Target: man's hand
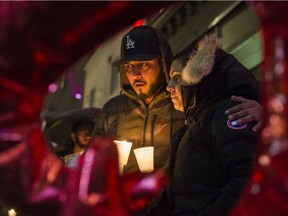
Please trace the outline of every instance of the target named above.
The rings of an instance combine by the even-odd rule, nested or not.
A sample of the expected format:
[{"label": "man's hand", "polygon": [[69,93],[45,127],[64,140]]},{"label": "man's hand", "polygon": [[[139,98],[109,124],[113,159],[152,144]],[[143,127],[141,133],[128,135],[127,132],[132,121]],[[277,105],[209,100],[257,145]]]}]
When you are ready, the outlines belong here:
[{"label": "man's hand", "polygon": [[254,100],[245,99],[245,98],[238,96],[231,96],[231,100],[239,104],[225,111],[225,114],[228,115],[228,119],[231,120],[236,120],[237,124],[242,125],[248,123],[248,122],[257,121],[257,124],[251,129],[256,132],[260,130],[263,124],[262,115],[263,108],[261,104]]}]

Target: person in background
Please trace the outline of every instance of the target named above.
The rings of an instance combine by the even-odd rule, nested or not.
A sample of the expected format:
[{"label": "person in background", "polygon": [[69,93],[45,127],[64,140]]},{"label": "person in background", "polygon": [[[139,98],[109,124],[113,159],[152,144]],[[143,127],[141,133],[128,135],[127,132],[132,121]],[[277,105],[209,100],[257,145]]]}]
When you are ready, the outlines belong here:
[{"label": "person in background", "polygon": [[169,213],[166,212],[162,215],[181,216],[209,216],[215,215],[220,216],[228,215],[236,203],[249,178],[255,155],[257,135],[252,129],[257,123],[254,121],[240,125],[235,121],[229,119],[225,112],[236,105],[230,97],[237,95],[241,99],[259,101],[260,95],[258,82],[248,69],[241,64],[231,55],[219,48],[219,40],[214,34],[207,34],[195,46],[188,48],[176,55],[170,70],[171,79],[167,86],[167,91],[171,92],[171,99],[176,109],[184,113],[185,119],[185,125],[172,137],[171,150],[171,163],[170,168],[171,185],[168,191],[169,204],[164,205],[163,210],[169,209]]},{"label": "person in background", "polygon": [[90,140],[91,139],[94,126],[94,122],[93,121],[85,120],[80,120],[75,123],[72,128],[70,135],[73,145],[73,150],[63,158],[63,159],[65,163],[68,167],[72,167],[76,166],[76,163],[78,158],[84,151]]},{"label": "person in background", "polygon": [[[120,85],[123,93],[113,98],[106,102],[101,111],[96,122],[93,135],[111,136],[118,140],[125,140],[133,143],[127,165],[124,168],[124,173],[131,172],[139,170],[135,157],[132,150],[139,147],[148,146],[154,146],[154,168],[167,171],[169,166],[170,146],[170,138],[184,123],[184,117],[182,113],[174,109],[171,100],[169,92],[166,91],[166,86],[170,79],[169,75],[169,71],[173,57],[171,48],[165,36],[158,30],[149,26],[139,26],[134,28],[123,36],[121,44],[121,58],[119,62],[120,74]],[[247,112],[241,113],[237,116],[238,120],[249,115],[254,115],[251,111],[256,113],[261,111],[248,109],[255,106],[250,99],[244,108]]]}]

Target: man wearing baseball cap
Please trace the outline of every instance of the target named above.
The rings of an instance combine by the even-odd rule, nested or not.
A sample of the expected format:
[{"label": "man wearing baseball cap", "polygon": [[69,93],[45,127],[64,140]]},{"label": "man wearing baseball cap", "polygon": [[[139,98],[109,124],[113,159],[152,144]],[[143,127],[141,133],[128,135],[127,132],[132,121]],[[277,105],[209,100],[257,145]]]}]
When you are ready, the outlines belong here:
[{"label": "man wearing baseball cap", "polygon": [[152,27],[146,26],[140,26],[134,28],[124,35],[121,44],[121,58],[119,62],[120,74],[120,79],[122,94],[111,99],[103,106],[100,117],[95,126],[94,135],[106,135],[113,136],[115,139],[133,142],[127,165],[124,166],[124,172],[140,171],[134,154],[133,149],[146,146],[154,146],[154,169],[161,169],[167,171],[169,165],[170,147],[169,149],[170,137],[183,123],[183,114],[173,109],[169,93],[165,89],[169,80],[169,70],[173,56],[172,51],[165,36],[158,30]]}]

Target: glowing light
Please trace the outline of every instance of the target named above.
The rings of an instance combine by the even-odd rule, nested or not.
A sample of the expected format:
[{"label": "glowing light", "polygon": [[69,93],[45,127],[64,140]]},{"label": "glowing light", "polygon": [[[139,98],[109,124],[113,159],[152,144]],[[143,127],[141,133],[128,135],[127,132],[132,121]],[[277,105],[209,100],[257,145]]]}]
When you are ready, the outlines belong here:
[{"label": "glowing light", "polygon": [[280,113],[284,111],[284,107],[287,102],[287,100],[286,96],[281,94],[277,94],[276,96],[272,98],[269,102],[270,107],[277,113]]},{"label": "glowing light", "polygon": [[143,19],[139,19],[141,20],[137,20],[134,24],[134,28],[135,27],[143,25]]},{"label": "glowing light", "polygon": [[78,85],[80,86],[76,85],[76,83],[73,77],[73,71],[71,70],[69,70],[68,75],[68,77],[67,77],[69,81],[71,87],[72,93],[76,99],[81,99],[82,97],[82,93],[81,95],[82,90],[82,86],[80,85]]},{"label": "glowing light", "polygon": [[9,211],[8,209],[8,216],[16,216],[17,214],[15,210],[14,209],[10,209]]},{"label": "glowing light", "polygon": [[138,166],[141,172],[152,172],[154,169],[154,147],[152,146],[144,146],[146,147],[137,148],[133,150],[133,151],[135,155]]},{"label": "glowing light", "polygon": [[259,164],[263,165],[261,166],[266,166],[270,164],[271,160],[269,156],[267,155],[263,155],[259,157]]},{"label": "glowing light", "polygon": [[129,156],[132,144],[132,142],[121,141],[119,140],[114,140],[113,142],[115,143],[117,148],[118,154],[118,163],[121,165],[126,165],[128,161]]},{"label": "glowing light", "polygon": [[77,93],[77,95],[76,93],[74,97],[79,100],[83,97],[82,96],[80,93]]},{"label": "glowing light", "polygon": [[48,91],[52,93],[55,93],[57,91],[58,87],[58,85],[54,83],[50,84],[48,87]]}]

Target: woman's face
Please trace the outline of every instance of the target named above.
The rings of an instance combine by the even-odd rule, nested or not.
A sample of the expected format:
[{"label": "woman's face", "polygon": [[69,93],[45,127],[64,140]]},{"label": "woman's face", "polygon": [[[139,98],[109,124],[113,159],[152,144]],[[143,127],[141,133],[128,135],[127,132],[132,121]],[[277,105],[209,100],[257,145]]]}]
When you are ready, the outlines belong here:
[{"label": "woman's face", "polygon": [[180,84],[183,84],[182,75],[182,71],[172,70],[174,71],[170,71],[170,75],[171,79],[166,87],[167,91],[171,93],[171,99],[174,105],[174,107],[175,109],[183,112],[184,111],[184,107],[183,105],[181,89]]}]

